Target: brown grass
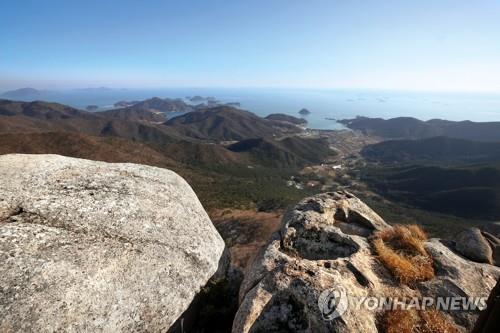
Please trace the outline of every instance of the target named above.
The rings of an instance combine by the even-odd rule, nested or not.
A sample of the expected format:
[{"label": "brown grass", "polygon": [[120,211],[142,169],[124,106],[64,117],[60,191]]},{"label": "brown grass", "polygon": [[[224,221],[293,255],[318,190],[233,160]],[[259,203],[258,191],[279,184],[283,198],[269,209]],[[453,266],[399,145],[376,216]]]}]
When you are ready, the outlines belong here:
[{"label": "brown grass", "polygon": [[392,311],[387,311],[384,315],[382,320],[382,324],[383,328],[386,333],[413,333],[418,324],[419,319],[418,314],[414,311],[394,310]]},{"label": "brown grass", "polygon": [[384,332],[389,333],[458,333],[459,331],[454,324],[448,321],[439,311],[433,310],[392,310],[385,313],[382,319],[382,325]]},{"label": "brown grass", "polygon": [[454,324],[450,323],[439,311],[435,310],[427,310],[425,311],[420,311],[419,313],[421,318],[424,323],[423,328],[425,329],[421,332],[428,333],[440,332],[443,333],[458,333],[459,331]]},{"label": "brown grass", "polygon": [[406,227],[412,234],[415,237],[421,240],[427,240],[428,236],[427,235],[423,229],[417,225],[413,225],[407,225]]},{"label": "brown grass", "polygon": [[434,270],[432,266],[432,260],[425,249],[423,243],[428,237],[421,228],[415,225],[406,226],[396,225],[391,229],[387,229],[376,233],[374,238],[372,244],[382,264],[390,270],[393,275],[399,282],[407,284],[432,279],[434,276]]}]

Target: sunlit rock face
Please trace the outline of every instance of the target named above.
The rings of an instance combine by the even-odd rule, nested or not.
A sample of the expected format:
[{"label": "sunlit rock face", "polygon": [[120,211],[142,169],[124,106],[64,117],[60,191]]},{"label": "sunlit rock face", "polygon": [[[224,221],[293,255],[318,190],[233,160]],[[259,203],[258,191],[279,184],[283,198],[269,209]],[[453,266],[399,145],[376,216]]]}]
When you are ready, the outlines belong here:
[{"label": "sunlit rock face", "polygon": [[[433,262],[434,277],[428,280],[407,284],[400,283],[379,260],[370,242],[377,232],[384,232],[393,228],[358,198],[346,191],[320,194],[303,200],[285,215],[282,227],[248,269],[240,290],[240,306],[233,324],[233,333],[262,332],[374,332],[382,331],[380,319],[384,314],[385,308],[354,307],[350,305],[338,316],[331,319],[321,306],[325,291],[334,289],[355,298],[404,296],[417,298],[443,296],[465,297],[476,296],[487,297],[500,275],[500,269],[492,265],[470,261],[437,239],[431,239],[423,242],[423,246]],[[477,318],[478,312],[451,311],[442,313],[443,317],[459,331],[471,330]]]},{"label": "sunlit rock face", "polygon": [[132,164],[111,164],[52,155],[5,155],[0,157],[0,322],[0,331],[12,332],[69,332],[166,331],[188,307],[196,294],[215,272],[224,249],[224,243],[189,185],[175,173],[164,169]]}]

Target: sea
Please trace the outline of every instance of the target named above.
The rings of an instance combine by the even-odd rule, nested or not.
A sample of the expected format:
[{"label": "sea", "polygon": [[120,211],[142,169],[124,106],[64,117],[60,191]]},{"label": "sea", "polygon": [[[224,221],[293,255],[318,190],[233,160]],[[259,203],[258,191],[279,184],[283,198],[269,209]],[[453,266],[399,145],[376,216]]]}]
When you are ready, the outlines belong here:
[{"label": "sea", "polygon": [[[178,88],[156,89],[127,89],[93,88],[83,89],[45,91],[36,96],[27,96],[16,99],[29,101],[34,100],[42,100],[66,104],[83,110],[89,105],[97,105],[100,110],[111,109],[118,100],[141,100],[153,97],[167,98],[181,98],[188,102],[186,97],[198,95],[205,97],[211,96],[223,103],[240,102],[241,108],[263,116],[275,113],[282,113],[305,118],[308,122],[308,127],[316,129],[339,129],[343,127],[335,120],[351,118],[358,116],[389,118],[404,116],[417,118],[423,120],[435,119],[483,121],[500,121],[500,93],[417,92],[413,91],[365,90],[329,90],[260,88],[256,89],[244,88]],[[308,109],[311,113],[307,116],[302,116],[297,112],[303,108]]]}]

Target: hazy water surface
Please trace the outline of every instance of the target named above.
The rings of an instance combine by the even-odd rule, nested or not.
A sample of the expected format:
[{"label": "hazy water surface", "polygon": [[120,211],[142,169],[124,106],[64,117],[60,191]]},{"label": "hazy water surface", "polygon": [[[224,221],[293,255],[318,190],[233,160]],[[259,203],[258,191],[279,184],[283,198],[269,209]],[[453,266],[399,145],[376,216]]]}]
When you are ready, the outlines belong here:
[{"label": "hazy water surface", "polygon": [[407,92],[403,91],[338,90],[256,89],[220,89],[198,88],[180,88],[178,89],[98,89],[82,90],[50,91],[37,96],[27,96],[24,100],[31,100],[38,99],[62,103],[83,109],[88,105],[98,105],[101,109],[111,108],[114,103],[121,100],[138,100],[154,97],[183,98],[196,95],[207,96],[213,96],[222,102],[240,102],[242,108],[263,116],[273,113],[284,113],[299,116],[298,111],[303,108],[309,109],[312,113],[306,117],[311,128],[328,129],[340,128],[336,122],[325,118],[341,119],[354,117],[358,115],[385,118],[404,116],[410,116],[425,120],[436,118],[453,120],[500,121],[500,94]]}]

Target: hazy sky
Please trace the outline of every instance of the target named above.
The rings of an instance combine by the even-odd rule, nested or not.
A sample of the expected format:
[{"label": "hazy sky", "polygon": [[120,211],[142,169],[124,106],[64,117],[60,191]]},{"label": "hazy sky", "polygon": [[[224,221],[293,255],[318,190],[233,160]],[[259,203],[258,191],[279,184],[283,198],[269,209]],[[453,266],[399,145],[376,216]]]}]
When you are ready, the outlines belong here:
[{"label": "hazy sky", "polygon": [[397,0],[391,1],[371,0],[316,0],[180,1],[138,1],[2,0],[0,4],[0,90],[28,86],[47,88],[98,86],[127,87],[218,86],[243,87],[359,88],[386,89],[500,91],[500,1],[462,0]]}]

